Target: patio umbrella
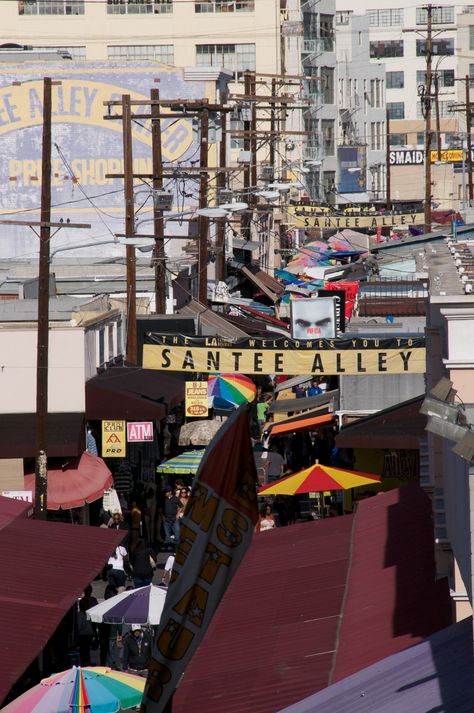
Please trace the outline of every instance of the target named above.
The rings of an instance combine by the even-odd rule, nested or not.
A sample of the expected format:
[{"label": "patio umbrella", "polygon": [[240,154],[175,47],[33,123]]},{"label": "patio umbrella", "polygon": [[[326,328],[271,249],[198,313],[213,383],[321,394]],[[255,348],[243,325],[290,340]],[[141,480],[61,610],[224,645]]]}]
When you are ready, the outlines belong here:
[{"label": "patio umbrella", "polygon": [[180,446],[201,445],[208,445],[214,436],[223,424],[225,421],[209,420],[198,420],[187,423],[180,427],[179,440],[178,442]]},{"label": "patio umbrella", "polygon": [[204,450],[197,450],[195,451],[185,452],[157,466],[156,471],[158,473],[173,475],[195,474],[197,471],[204,453]]},{"label": "patio umbrella", "polygon": [[87,610],[87,618],[96,623],[119,624],[121,623],[159,625],[167,593],[167,589],[151,584],[147,586],[123,592],[111,597]]},{"label": "patio umbrella", "polygon": [[[79,507],[99,499],[113,484],[113,478],[110,470],[102,459],[85,451],[79,459],[75,458],[70,460],[62,469],[48,471],[47,496],[47,510],[69,509]],[[35,474],[27,474],[24,479],[25,490],[30,490],[35,493]]]},{"label": "patio umbrella", "polygon": [[380,476],[321,465],[317,463],[308,468],[279,480],[259,490],[259,495],[293,495],[311,492],[319,492],[337,490],[345,490],[366,485],[372,485],[380,482]]},{"label": "patio umbrella", "polygon": [[241,374],[220,374],[215,376],[211,376],[208,381],[208,393],[210,397],[217,397],[234,405],[239,406],[254,399],[256,394],[256,387],[251,379]]},{"label": "patio umbrella", "polygon": [[144,678],[102,667],[74,667],[45,679],[3,708],[2,712],[13,713],[116,713],[121,709],[126,709],[138,706],[142,699],[145,682]]}]

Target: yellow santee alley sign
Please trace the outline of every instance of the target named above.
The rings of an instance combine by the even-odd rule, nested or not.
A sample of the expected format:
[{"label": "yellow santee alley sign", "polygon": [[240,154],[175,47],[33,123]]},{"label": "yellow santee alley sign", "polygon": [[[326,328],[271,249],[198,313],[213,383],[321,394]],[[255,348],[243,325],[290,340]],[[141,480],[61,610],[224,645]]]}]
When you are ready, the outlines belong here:
[{"label": "yellow santee alley sign", "polygon": [[348,228],[362,228],[393,227],[403,225],[410,226],[424,224],[424,213],[396,214],[362,215],[331,215],[318,213],[310,207],[304,208],[293,207],[289,206],[289,212],[291,221],[294,226],[300,228],[306,227],[333,228],[339,229]]},{"label": "yellow santee alley sign", "polygon": [[425,342],[423,337],[361,338],[298,341],[285,338],[271,339],[242,339],[231,343],[219,338],[149,334],[145,338],[143,350],[143,367],[165,371],[179,371],[191,373],[240,373],[244,374],[327,375],[388,374],[425,373]]}]

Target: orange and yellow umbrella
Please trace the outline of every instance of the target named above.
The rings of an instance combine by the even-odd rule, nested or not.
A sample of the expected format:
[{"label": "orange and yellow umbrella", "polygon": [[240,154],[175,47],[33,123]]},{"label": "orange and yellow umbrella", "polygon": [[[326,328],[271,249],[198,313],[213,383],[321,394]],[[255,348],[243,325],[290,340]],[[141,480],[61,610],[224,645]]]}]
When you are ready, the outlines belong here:
[{"label": "orange and yellow umbrella", "polygon": [[326,466],[319,464],[315,464],[310,467],[260,488],[258,495],[293,495],[306,493],[339,490],[347,490],[357,487],[376,484],[380,482],[380,476]]}]

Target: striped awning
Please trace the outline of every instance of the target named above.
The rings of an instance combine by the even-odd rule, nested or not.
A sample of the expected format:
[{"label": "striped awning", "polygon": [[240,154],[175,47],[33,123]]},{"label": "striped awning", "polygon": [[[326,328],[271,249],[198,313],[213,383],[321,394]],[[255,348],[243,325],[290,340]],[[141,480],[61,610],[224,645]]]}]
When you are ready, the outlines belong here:
[{"label": "striped awning", "polygon": [[182,475],[189,474],[195,474],[197,471],[204,453],[204,450],[197,450],[183,453],[157,466],[156,471],[157,473]]}]

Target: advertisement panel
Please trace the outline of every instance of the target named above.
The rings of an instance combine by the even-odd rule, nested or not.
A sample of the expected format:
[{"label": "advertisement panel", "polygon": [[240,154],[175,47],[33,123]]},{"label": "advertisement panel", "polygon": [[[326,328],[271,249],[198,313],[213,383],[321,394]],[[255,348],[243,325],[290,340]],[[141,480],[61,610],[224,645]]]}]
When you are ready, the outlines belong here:
[{"label": "advertisement panel", "polygon": [[195,417],[206,418],[208,415],[208,385],[207,381],[190,381],[185,383],[185,417]]},{"label": "advertisement panel", "polygon": [[339,169],[338,192],[343,194],[352,193],[361,193],[367,191],[367,152],[365,144],[364,146],[339,146],[337,150],[338,165]]},{"label": "advertisement panel", "polygon": [[33,494],[31,490],[20,490],[18,491],[2,491],[1,496],[9,498],[19,500],[24,502],[33,503]]},{"label": "advertisement panel", "polygon": [[154,436],[153,431],[153,422],[127,422],[127,442],[140,442],[153,441]]},{"label": "advertisement panel", "polygon": [[124,458],[126,455],[126,422],[122,420],[102,420],[102,458]]},{"label": "advertisement panel", "polygon": [[294,340],[312,340],[322,338],[336,338],[336,297],[332,298],[319,297],[313,298],[291,299],[291,335]]},{"label": "advertisement panel", "polygon": [[[103,101],[122,99],[122,94],[130,94],[132,100],[149,101],[151,91],[159,78],[160,96],[164,99],[194,99],[207,96],[208,85],[204,82],[184,80],[183,70],[165,67],[153,62],[37,62],[18,66],[3,65],[0,80],[0,136],[2,143],[2,161],[0,165],[0,218],[15,211],[15,219],[24,219],[38,220],[41,194],[41,161],[43,104],[43,75],[58,81],[52,88],[52,219],[92,224],[92,230],[68,231],[66,226],[55,236],[53,249],[110,237],[111,243],[123,222],[123,178],[107,178],[107,174],[123,174],[122,121],[103,118],[109,112]],[[164,162],[187,161],[199,150],[190,119],[162,119],[162,149]],[[7,226],[0,245],[0,257],[37,254],[39,242],[33,232],[22,226]],[[132,123],[134,173],[152,173],[152,142],[149,119]],[[123,245],[94,248],[96,254],[124,253]],[[133,112],[149,114],[150,106],[133,105]],[[152,205],[146,204],[143,214],[152,213]],[[120,105],[110,111],[120,116]]]},{"label": "advertisement panel", "polygon": [[143,350],[143,367],[165,371],[180,371],[190,373],[222,373],[310,375],[426,373],[426,354],[424,337],[363,338],[351,338],[296,340],[283,337],[275,339],[240,339],[233,342],[214,337],[192,337],[147,333]]}]

